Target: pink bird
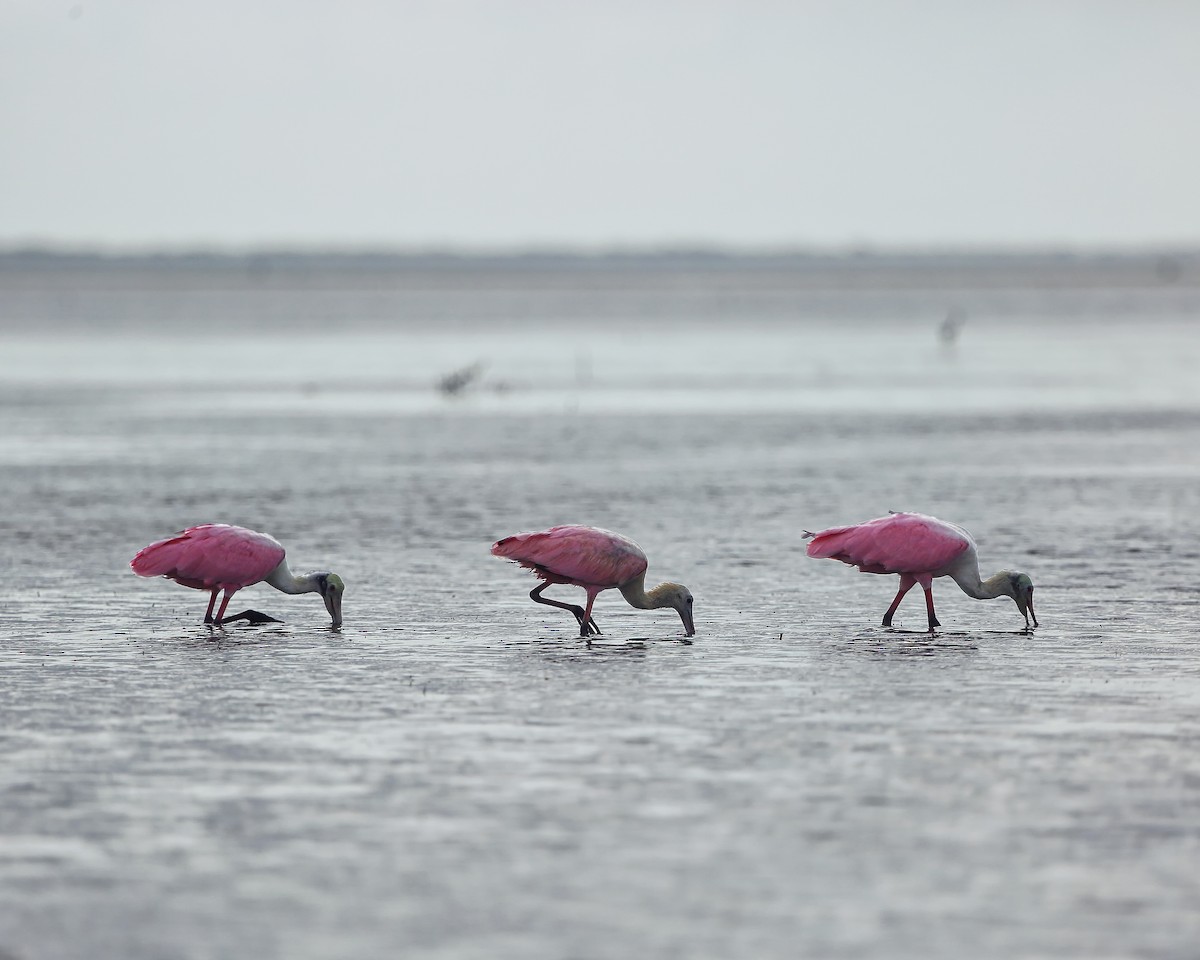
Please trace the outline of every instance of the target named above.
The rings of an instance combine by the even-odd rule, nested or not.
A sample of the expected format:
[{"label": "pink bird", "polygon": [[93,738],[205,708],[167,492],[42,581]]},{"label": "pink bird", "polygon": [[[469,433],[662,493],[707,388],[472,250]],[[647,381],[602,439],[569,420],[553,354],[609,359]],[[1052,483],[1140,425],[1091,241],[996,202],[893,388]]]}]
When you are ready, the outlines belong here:
[{"label": "pink bird", "polygon": [[883,626],[891,626],[893,616],[905,594],[918,582],[924,588],[930,633],[940,624],[935,615],[931,586],[933,578],[950,576],[969,597],[988,600],[1002,595],[1012,598],[1025,619],[1026,628],[1039,626],[1034,611],[1032,581],[1027,575],[1003,570],[981,582],[976,544],[968,532],[959,526],[926,515],[894,512],[886,516],[850,526],[830,528],[816,533],[805,532],[805,538],[812,538],[806,550],[809,557],[834,559],[858,567],[863,573],[900,574],[899,590],[883,619]]},{"label": "pink bird", "polygon": [[[189,587],[212,591],[204,622],[221,624],[231,597],[240,588],[264,581],[284,593],[293,594],[320,592],[335,628],[342,625],[341,602],[344,585],[339,575],[324,571],[298,576],[292,574],[285,559],[285,550],[276,540],[268,535],[242,527],[223,524],[205,524],[186,529],[170,538],[153,543],[140,550],[130,564],[135,573],[143,577],[163,576]],[[224,590],[224,596],[215,620],[212,615],[218,592]]]},{"label": "pink bird", "polygon": [[[490,549],[494,555],[512,560],[529,569],[544,582],[529,593],[534,601],[570,611],[579,622],[581,638],[601,633],[591,614],[596,595],[605,590],[617,587],[632,607],[643,609],[672,607],[678,612],[688,637],[694,635],[693,598],[687,587],[667,581],[647,592],[644,587],[648,563],[646,555],[634,540],[603,529],[579,525],[562,525],[540,532],[522,533],[499,540]],[[546,598],[540,595],[550,584],[567,584],[583,587],[588,595],[586,608]]]}]

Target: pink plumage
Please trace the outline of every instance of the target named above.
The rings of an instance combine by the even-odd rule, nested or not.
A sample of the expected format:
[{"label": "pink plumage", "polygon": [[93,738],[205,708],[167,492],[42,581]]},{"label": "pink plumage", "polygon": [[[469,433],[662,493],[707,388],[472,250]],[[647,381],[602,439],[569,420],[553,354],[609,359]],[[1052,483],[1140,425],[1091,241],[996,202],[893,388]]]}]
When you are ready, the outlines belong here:
[{"label": "pink plumage", "polygon": [[[516,534],[493,543],[491,552],[496,556],[512,560],[533,572],[543,583],[529,593],[534,601],[570,611],[578,620],[582,637],[599,632],[591,613],[596,596],[605,589],[618,588],[632,606],[649,609],[672,605],[679,613],[688,636],[693,636],[692,597],[687,588],[675,583],[663,583],[647,594],[643,586],[648,564],[646,555],[634,541],[622,535],[599,528],[580,525],[560,525],[544,531]],[[586,608],[542,597],[542,591],[552,584],[580,585],[587,593]]]},{"label": "pink plumage", "polygon": [[280,543],[268,535],[242,527],[223,524],[204,524],[187,529],[171,537],[151,544],[139,551],[130,564],[135,573],[143,577],[163,576],[189,587],[200,589],[238,589],[262,581],[285,558],[285,551]]},{"label": "pink plumage", "polygon": [[895,513],[855,525],[831,528],[815,533],[807,549],[808,556],[815,558],[831,558],[858,567],[865,572],[885,574],[928,574],[933,577],[939,576],[966,551],[975,547],[969,534],[959,526],[925,515],[910,513]]},{"label": "pink plumage", "polygon": [[628,582],[645,573],[648,567],[647,556],[634,541],[619,534],[598,528],[579,525],[561,525],[539,532],[517,534],[495,542],[491,552],[496,556],[510,559],[531,570],[541,579],[552,582],[578,585],[584,587],[595,586],[606,589]]},{"label": "pink plumage", "polygon": [[929,516],[911,513],[893,513],[860,524],[830,528],[807,536],[812,538],[806,551],[810,557],[834,559],[857,567],[864,573],[900,575],[899,590],[883,619],[883,626],[891,626],[894,614],[907,591],[918,582],[924,589],[930,633],[940,625],[935,614],[932,593],[932,579],[949,575],[970,596],[981,600],[1003,595],[1012,597],[1026,619],[1026,630],[1032,615],[1035,628],[1038,624],[1033,611],[1033,584],[1027,575],[1000,571],[985,582],[980,580],[976,544],[968,532],[960,526]]}]

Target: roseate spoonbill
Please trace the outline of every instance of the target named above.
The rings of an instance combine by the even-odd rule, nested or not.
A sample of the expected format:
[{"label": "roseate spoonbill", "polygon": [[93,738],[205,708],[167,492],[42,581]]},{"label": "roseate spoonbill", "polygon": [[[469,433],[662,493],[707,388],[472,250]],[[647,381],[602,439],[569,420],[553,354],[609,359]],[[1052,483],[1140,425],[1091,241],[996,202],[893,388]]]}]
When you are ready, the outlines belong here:
[{"label": "roseate spoonbill", "polygon": [[[641,610],[672,607],[678,612],[688,637],[694,636],[693,597],[686,586],[667,581],[647,592],[644,588],[648,559],[637,543],[626,537],[600,528],[578,525],[562,525],[538,532],[521,533],[498,540],[490,549],[494,555],[512,560],[531,571],[544,582],[529,593],[534,601],[570,611],[579,622],[581,638],[601,633],[590,613],[597,595],[607,589],[618,588],[630,605]],[[583,587],[588,595],[586,608],[546,598],[540,595],[550,584],[568,584]]]},{"label": "roseate spoonbill", "polygon": [[888,515],[855,525],[830,528],[816,533],[804,532],[805,538],[812,538],[806,550],[809,557],[834,559],[858,567],[862,573],[900,574],[899,590],[882,621],[884,626],[891,626],[893,616],[903,597],[914,584],[920,583],[925,593],[929,631],[940,625],[935,614],[931,588],[933,578],[950,576],[968,596],[978,599],[989,599],[1001,596],[1011,597],[1025,618],[1026,628],[1039,626],[1034,611],[1032,581],[1026,574],[1003,570],[981,582],[975,541],[968,532],[957,525],[921,514],[892,512]]},{"label": "roseate spoonbill", "polygon": [[[147,545],[129,563],[136,574],[147,577],[163,576],[189,587],[212,591],[204,622],[221,624],[231,597],[240,588],[264,581],[284,593],[293,594],[316,592],[321,595],[335,628],[342,625],[341,602],[344,585],[338,574],[322,571],[296,576],[291,572],[285,559],[285,550],[272,536],[245,528],[223,524],[204,524],[189,528],[169,538]],[[223,589],[224,596],[215,619],[212,614],[217,595]]]}]

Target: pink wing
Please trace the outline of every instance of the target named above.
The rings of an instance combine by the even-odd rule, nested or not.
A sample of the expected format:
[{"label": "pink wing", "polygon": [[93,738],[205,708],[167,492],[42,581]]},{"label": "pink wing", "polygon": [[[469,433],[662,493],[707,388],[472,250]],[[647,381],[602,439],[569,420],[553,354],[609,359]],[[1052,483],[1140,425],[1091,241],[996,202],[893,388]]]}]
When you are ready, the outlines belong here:
[{"label": "pink wing", "polygon": [[933,573],[946,567],[974,545],[969,535],[961,528],[925,515],[898,513],[851,526],[832,528],[816,533],[807,548],[808,556],[816,558],[832,558],[872,573]]},{"label": "pink wing", "polygon": [[222,524],[206,524],[187,529],[172,537],[149,545],[140,551],[130,563],[134,572],[142,576],[165,576],[187,586],[203,589],[246,586],[263,580],[285,557],[285,550],[273,537],[245,528]]},{"label": "pink wing", "polygon": [[645,554],[635,542],[619,534],[598,528],[578,525],[566,525],[539,532],[518,534],[498,541],[492,547],[492,554],[510,559],[536,572],[546,571],[564,582],[611,587],[626,583],[645,572],[648,564]]}]

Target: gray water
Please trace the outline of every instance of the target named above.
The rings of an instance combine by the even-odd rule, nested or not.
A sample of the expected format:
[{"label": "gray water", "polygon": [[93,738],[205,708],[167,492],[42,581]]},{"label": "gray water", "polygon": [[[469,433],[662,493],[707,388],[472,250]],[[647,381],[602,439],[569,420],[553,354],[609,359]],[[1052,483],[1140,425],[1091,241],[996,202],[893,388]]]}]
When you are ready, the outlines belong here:
[{"label": "gray water", "polygon": [[[438,270],[173,268],[170,263],[0,270],[0,481],[4,492],[0,665],[0,956],[15,958],[406,957],[454,958],[779,957],[1194,957],[1200,937],[1200,376],[1195,278],[1142,276],[1119,263],[1090,275],[978,276],[935,265],[849,279],[795,269],[473,265]],[[965,525],[977,537],[984,576],[1004,566],[1033,576],[1041,628],[1028,635],[1011,600],[972,601],[947,580],[934,585],[942,631],[928,637],[919,593],[906,599],[892,631],[878,625],[896,582],[804,556],[803,530],[870,518],[891,509],[925,511]],[[650,555],[650,578],[682,580],[696,594],[696,642],[685,644],[674,612],[632,610],[613,592],[594,611],[605,636],[586,646],[569,615],[528,601],[529,575],[488,555],[493,539],[562,522],[592,523],[633,535]],[[144,543],[205,520],[240,523],[275,534],[295,568],[332,568],[346,579],[345,628],[333,633],[319,600],[251,586],[232,602],[283,617],[281,625],[203,627],[204,593],[131,574],[127,561]],[[442,375],[478,362],[482,373],[457,395],[436,389]],[[955,343],[937,336],[948,309],[968,317]]]}]

